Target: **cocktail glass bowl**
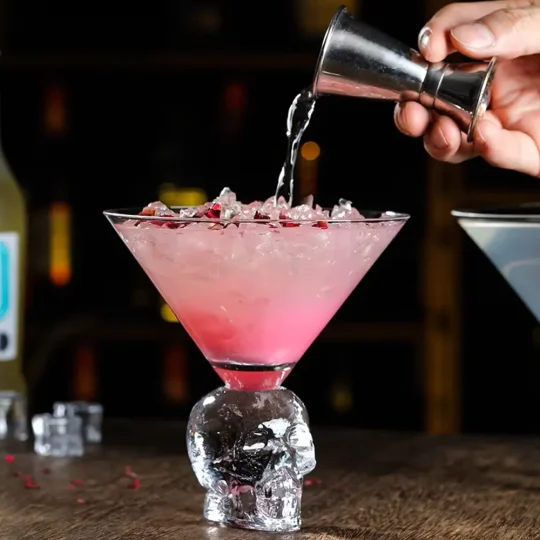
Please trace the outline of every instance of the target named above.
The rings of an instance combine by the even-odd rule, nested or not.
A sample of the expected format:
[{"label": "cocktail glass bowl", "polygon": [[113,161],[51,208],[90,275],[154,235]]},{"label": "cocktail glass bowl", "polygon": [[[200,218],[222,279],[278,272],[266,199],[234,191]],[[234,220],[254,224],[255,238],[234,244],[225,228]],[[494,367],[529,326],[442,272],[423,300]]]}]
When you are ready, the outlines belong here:
[{"label": "cocktail glass bowl", "polygon": [[509,207],[502,207],[473,210],[453,210],[452,215],[456,217],[460,226],[489,259],[540,323],[540,202]]},{"label": "cocktail glass bowl", "polygon": [[139,209],[106,210],[105,215],[208,361],[229,388],[240,390],[268,390],[278,387],[403,226],[410,216],[391,212],[361,211],[365,219],[328,221],[283,219],[271,220],[240,220],[139,216]]}]

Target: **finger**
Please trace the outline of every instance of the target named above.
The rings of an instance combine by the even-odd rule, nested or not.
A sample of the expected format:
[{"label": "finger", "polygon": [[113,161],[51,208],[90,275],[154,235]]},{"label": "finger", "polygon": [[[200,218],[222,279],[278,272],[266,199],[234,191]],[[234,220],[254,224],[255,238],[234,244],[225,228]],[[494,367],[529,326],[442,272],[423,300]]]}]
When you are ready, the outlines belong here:
[{"label": "finger", "polygon": [[436,13],[420,32],[418,39],[420,51],[429,62],[438,62],[443,60],[449,55],[457,50],[450,37],[450,32],[454,27],[473,22],[492,13],[503,9],[524,8],[531,6],[533,0],[499,0],[491,2],[487,1],[466,3],[455,3],[447,5]]},{"label": "finger", "polygon": [[489,163],[500,168],[513,170],[537,177],[540,176],[540,153],[536,144],[530,136],[522,132],[507,130],[485,119],[479,122],[474,135],[474,150]]},{"label": "finger", "polygon": [[460,163],[475,156],[474,146],[466,142],[466,136],[460,129],[456,123],[447,117],[435,115],[436,119],[430,127],[424,138],[424,146],[429,155],[438,160],[453,163]]},{"label": "finger", "polygon": [[430,121],[430,114],[423,106],[415,102],[397,103],[394,112],[394,121],[398,129],[403,133],[411,137],[419,137],[423,135],[428,128]]},{"label": "finger", "polygon": [[499,10],[484,17],[475,22],[455,27],[451,31],[451,40],[458,51],[472,58],[485,59],[494,56],[505,59],[514,59],[521,56],[536,54],[540,53],[540,7],[528,7],[530,8],[508,9]]}]

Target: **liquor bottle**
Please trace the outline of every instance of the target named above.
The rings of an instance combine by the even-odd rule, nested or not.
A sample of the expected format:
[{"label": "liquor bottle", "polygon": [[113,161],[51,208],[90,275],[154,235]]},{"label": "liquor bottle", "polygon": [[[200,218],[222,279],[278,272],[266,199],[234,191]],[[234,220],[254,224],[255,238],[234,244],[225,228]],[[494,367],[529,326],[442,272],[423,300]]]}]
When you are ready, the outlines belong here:
[{"label": "liquor bottle", "polygon": [[[25,397],[27,388],[23,372],[22,356],[23,318],[26,247],[27,213],[25,200],[16,179],[9,166],[4,153],[0,136],[0,438],[4,438],[13,429],[14,436],[19,439],[25,439],[26,411]],[[11,426],[6,423],[10,417],[15,424]]]}]

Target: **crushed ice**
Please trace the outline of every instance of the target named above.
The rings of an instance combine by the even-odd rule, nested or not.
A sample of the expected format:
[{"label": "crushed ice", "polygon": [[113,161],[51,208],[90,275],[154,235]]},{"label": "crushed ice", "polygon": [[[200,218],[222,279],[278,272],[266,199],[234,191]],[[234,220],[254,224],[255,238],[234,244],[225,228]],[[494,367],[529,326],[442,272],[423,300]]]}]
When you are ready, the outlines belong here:
[{"label": "crushed ice", "polygon": [[294,221],[325,222],[329,220],[339,221],[344,220],[360,220],[365,218],[358,210],[352,206],[352,202],[341,198],[331,211],[326,210],[314,203],[313,195],[308,196],[302,204],[291,208],[283,196],[276,201],[273,196],[263,202],[257,201],[245,204],[238,200],[235,193],[229,188],[225,187],[218,196],[212,201],[195,208],[185,208],[176,212],[169,208],[161,202],[152,202],[143,209],[141,215],[161,217],[178,217],[187,218],[231,220],[279,220],[288,219]]}]

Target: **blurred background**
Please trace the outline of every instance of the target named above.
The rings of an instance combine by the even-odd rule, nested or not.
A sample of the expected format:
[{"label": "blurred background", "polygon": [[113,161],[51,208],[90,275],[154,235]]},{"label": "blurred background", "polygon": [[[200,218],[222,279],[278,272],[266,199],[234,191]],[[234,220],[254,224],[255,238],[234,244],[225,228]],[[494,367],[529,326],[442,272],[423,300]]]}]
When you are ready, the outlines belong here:
[{"label": "blurred background", "polygon": [[[422,23],[440,6],[437,2],[286,0],[260,3],[219,0],[162,0],[115,9],[99,0],[84,8],[75,2],[0,1],[1,139],[8,160],[28,199],[30,232],[24,357],[34,412],[50,410],[53,401],[77,399],[101,401],[108,416],[186,418],[194,402],[221,383],[101,214],[105,208],[141,206],[158,198],[169,204],[198,204],[217,195],[223,186],[230,186],[245,201],[272,195],[285,152],[285,120],[292,98],[311,81],[321,39],[335,9],[343,3],[360,18],[413,46]],[[296,176],[301,194],[313,193],[321,206],[333,205],[340,196],[351,199],[358,208],[390,209],[412,213],[410,221],[292,373],[286,384],[306,402],[314,424],[407,430],[524,433],[539,432],[540,332],[531,315],[479,250],[460,231],[449,210],[463,205],[506,204],[540,199],[539,181],[491,168],[481,162],[449,167],[427,159],[421,141],[408,140],[393,128],[393,104],[334,97],[320,100],[304,140]]]}]

